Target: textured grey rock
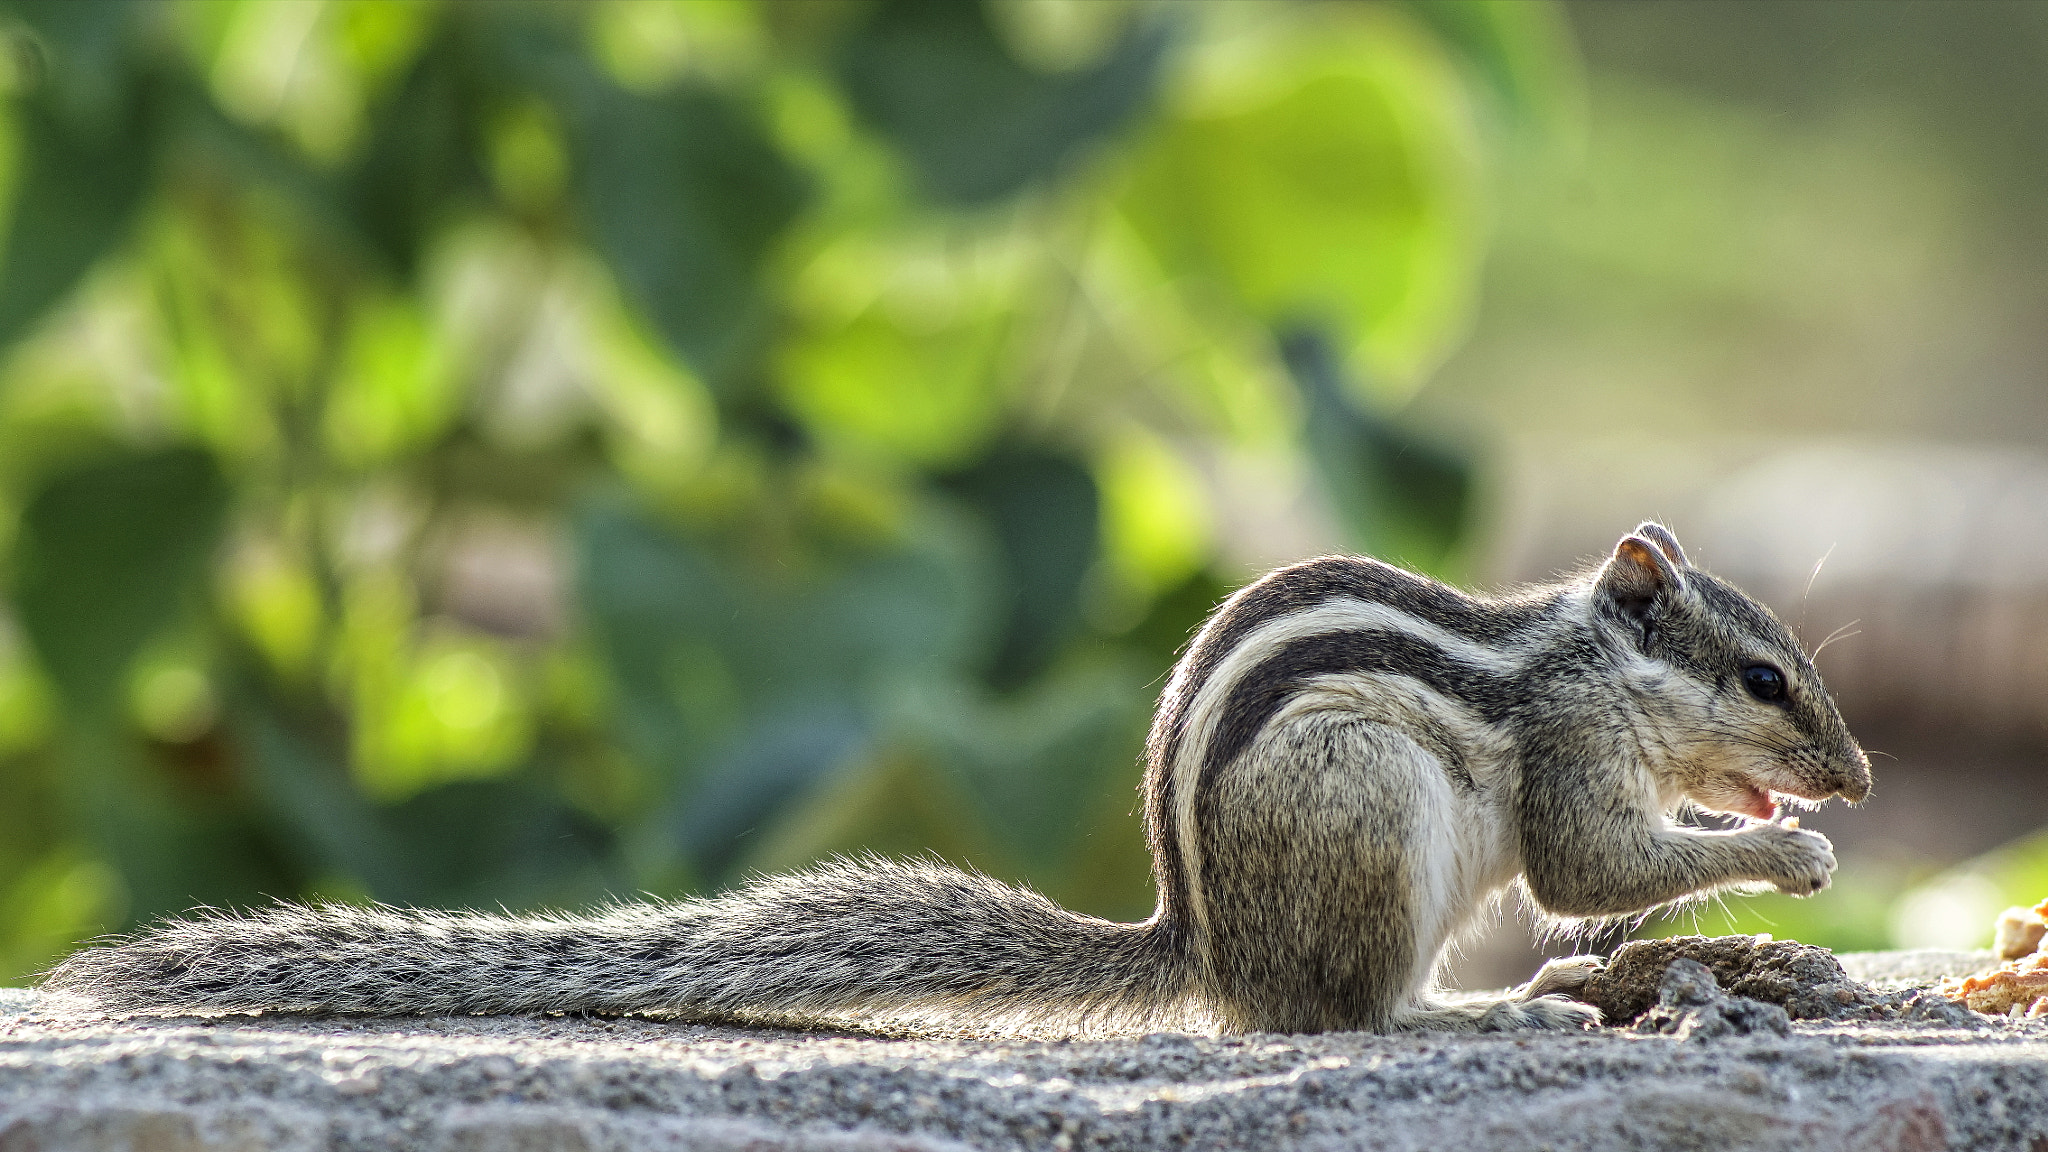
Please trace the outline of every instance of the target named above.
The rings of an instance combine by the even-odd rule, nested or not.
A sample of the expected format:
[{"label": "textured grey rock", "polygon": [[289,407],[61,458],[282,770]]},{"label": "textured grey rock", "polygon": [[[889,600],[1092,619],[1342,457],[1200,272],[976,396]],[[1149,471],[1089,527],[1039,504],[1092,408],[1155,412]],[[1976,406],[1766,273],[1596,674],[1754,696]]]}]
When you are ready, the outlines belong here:
[{"label": "textured grey rock", "polygon": [[1788,1034],[1659,1035],[1611,1029],[1581,1035],[1144,1037],[1093,1041],[1025,1042],[890,1039],[839,1033],[754,1030],[633,1019],[489,1018],[350,1020],[251,1017],[122,1020],[47,1012],[26,997],[0,997],[0,1149],[5,1152],[410,1149],[471,1152],[701,1149],[713,1152],[1212,1148],[1538,1151],[1680,1148],[1817,1150],[2048,1149],[2048,1024],[1993,1021],[1969,1031],[1894,1020],[1791,1022]]},{"label": "textured grey rock", "polygon": [[1628,942],[1617,949],[1580,996],[1600,1008],[1609,1025],[1630,1025],[1659,1001],[1667,969],[1678,963],[1699,964],[1728,994],[1783,1008],[1794,1021],[1922,1021],[1958,1028],[1978,1028],[1983,1018],[1908,981],[1895,980],[1876,988],[1851,976],[1831,951],[1810,945],[1745,936],[1684,936]]},{"label": "textured grey rock", "polygon": [[1791,1020],[1784,1007],[1744,997],[1730,996],[1722,991],[1713,972],[1698,961],[1680,958],[1672,961],[1663,973],[1657,1002],[1646,1011],[1634,1027],[1638,1033],[1669,1035],[1681,1040],[1706,1040],[1732,1036],[1763,1035],[1790,1036]]}]

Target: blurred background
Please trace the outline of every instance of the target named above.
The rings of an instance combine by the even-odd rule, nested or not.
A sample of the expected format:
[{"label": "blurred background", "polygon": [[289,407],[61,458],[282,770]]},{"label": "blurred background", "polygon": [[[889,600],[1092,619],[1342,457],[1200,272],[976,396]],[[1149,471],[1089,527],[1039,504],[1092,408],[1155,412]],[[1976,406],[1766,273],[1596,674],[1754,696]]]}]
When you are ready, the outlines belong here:
[{"label": "blurred background", "polygon": [[[85,938],[188,908],[294,896],[518,909],[705,892],[842,851],[933,852],[1110,918],[1143,918],[1153,902],[1134,789],[1148,711],[1179,646],[1222,595],[1276,562],[1357,549],[1474,586],[1537,580],[1599,556],[1642,517],[1672,524],[1697,561],[1760,594],[1805,636],[1878,768],[1871,802],[1808,817],[1841,852],[1836,886],[1815,900],[1738,899],[1642,924],[1637,931],[1769,931],[1839,948],[1984,945],[1995,911],[2048,893],[2048,387],[2048,7],[2030,3],[1002,0],[600,0],[573,4],[335,0],[8,1],[0,17],[0,983],[20,982]],[[1475,985],[1523,979],[1535,960],[1528,921],[1511,910],[1459,965]]]}]

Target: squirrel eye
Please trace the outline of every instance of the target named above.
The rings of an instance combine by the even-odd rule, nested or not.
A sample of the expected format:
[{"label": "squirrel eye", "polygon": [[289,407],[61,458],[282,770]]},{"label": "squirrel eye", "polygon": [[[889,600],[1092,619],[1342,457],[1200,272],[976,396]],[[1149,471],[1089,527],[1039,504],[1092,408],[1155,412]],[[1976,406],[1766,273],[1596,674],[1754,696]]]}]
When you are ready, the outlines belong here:
[{"label": "squirrel eye", "polygon": [[1753,664],[1744,668],[1741,674],[1744,685],[1753,697],[1766,703],[1782,703],[1786,700],[1787,690],[1785,678],[1778,669],[1767,664]]}]

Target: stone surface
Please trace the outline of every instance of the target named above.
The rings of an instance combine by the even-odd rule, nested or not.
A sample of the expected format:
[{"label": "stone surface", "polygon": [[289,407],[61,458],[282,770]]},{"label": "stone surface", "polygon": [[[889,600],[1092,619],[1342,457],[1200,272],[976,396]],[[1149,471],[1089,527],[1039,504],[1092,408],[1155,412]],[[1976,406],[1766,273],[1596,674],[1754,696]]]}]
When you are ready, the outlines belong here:
[{"label": "stone surface", "polygon": [[1783,1007],[1743,997],[1730,996],[1722,991],[1712,971],[1697,961],[1682,958],[1671,961],[1661,979],[1658,999],[1634,1025],[1638,1033],[1669,1035],[1681,1040],[1705,1040],[1738,1035],[1791,1035],[1791,1019]]},{"label": "stone surface", "polygon": [[1991,951],[1909,950],[1884,952],[1838,953],[1835,957],[1846,973],[1855,979],[1882,989],[1931,986],[1946,976],[1966,976],[1996,967],[2000,963]]},{"label": "stone surface", "polygon": [[[418,1149],[429,1152],[706,1150],[710,1152],[825,1152],[1215,1148],[1539,1151],[1680,1148],[1818,1150],[2048,1149],[2048,1023],[1985,1020],[1965,1030],[1922,1019],[1802,1019],[1767,997],[1799,1000],[1771,977],[1804,970],[1802,954],[1721,951],[1733,978],[1679,947],[1616,968],[1656,974],[1644,1005],[1650,1025],[1569,1035],[1144,1037],[1056,1042],[921,1040],[613,1019],[537,1017],[368,1020],[249,1017],[122,1020],[60,1013],[24,993],[0,994],[0,1152]],[[1610,981],[1609,993],[1633,995],[1633,979]]]}]

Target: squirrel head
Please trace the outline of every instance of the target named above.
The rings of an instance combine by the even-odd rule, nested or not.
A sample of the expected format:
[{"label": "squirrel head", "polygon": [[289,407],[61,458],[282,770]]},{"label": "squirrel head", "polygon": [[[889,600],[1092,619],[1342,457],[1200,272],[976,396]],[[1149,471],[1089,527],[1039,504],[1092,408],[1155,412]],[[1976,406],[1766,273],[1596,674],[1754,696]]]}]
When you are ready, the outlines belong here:
[{"label": "squirrel head", "polygon": [[1707,809],[1770,819],[1780,797],[1815,803],[1838,795],[1854,803],[1867,798],[1872,784],[1868,759],[1848,730],[1804,647],[1770,610],[1725,581],[1691,565],[1674,535],[1660,525],[1647,521],[1622,540],[1594,578],[1594,610],[1604,632],[1618,640],[1647,738],[1656,746],[1660,766],[1687,798]]}]

